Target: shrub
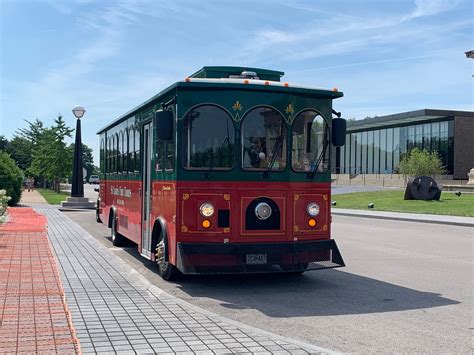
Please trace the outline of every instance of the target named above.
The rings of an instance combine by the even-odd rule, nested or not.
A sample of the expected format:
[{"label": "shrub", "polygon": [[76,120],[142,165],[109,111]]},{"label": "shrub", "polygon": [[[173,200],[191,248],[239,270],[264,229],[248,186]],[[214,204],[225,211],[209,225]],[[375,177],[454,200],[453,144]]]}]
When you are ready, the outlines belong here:
[{"label": "shrub", "polygon": [[9,201],[11,200],[11,197],[6,195],[6,190],[2,189],[4,190],[0,190],[0,216],[1,218],[4,214],[6,210],[8,202]]},{"label": "shrub", "polygon": [[23,174],[20,168],[16,164],[14,160],[10,158],[8,154],[4,152],[0,152],[0,189],[6,190],[6,194],[12,198],[8,202],[9,205],[13,205],[17,204],[20,200],[21,196],[21,191],[23,178]]},{"label": "shrub", "polygon": [[400,162],[399,169],[401,174],[412,177],[419,176],[430,176],[438,174],[440,175],[446,173],[446,170],[437,152],[430,152],[426,150],[421,150],[417,148],[414,148],[403,156]]}]

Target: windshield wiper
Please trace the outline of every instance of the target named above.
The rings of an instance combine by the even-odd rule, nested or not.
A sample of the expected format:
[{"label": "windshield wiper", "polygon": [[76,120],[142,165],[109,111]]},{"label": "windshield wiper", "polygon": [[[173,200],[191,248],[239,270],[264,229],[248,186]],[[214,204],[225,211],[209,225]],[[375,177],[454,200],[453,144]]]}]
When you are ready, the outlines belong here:
[{"label": "windshield wiper", "polygon": [[[211,160],[209,168],[206,171],[203,176],[207,179],[209,179],[214,168],[214,153],[211,153]],[[221,159],[223,151],[224,146],[229,143],[229,137],[226,137],[222,143],[218,151],[218,155],[217,160]]]},{"label": "windshield wiper", "polygon": [[277,152],[280,147],[284,137],[283,135],[278,136],[278,137],[272,150],[272,155],[271,160],[267,166],[267,170],[263,173],[263,177],[268,179],[270,171],[272,170],[276,160],[277,156]]},{"label": "windshield wiper", "polygon": [[318,155],[315,154],[315,155],[312,160],[310,166],[311,170],[307,173],[308,180],[313,178],[321,163],[324,160],[329,143],[328,134],[328,128],[326,125],[322,152]]}]

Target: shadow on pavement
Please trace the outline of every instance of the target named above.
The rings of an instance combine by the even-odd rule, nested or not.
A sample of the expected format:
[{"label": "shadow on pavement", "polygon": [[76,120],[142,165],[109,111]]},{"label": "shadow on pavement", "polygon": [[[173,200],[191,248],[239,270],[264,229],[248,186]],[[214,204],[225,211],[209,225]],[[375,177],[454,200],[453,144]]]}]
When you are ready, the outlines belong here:
[{"label": "shadow on pavement", "polygon": [[[306,273],[302,275],[280,274],[220,275],[198,276],[184,276],[174,284],[180,289],[191,297],[205,297],[219,301],[223,307],[234,309],[254,309],[272,317],[294,317],[379,313],[430,308],[458,304],[458,301],[445,298],[439,294],[420,291],[361,276],[334,269]],[[123,249],[153,272],[157,271],[156,264],[140,256],[135,245]]]},{"label": "shadow on pavement", "polygon": [[271,317],[293,317],[378,313],[429,308],[460,303],[454,300],[443,298],[439,294],[420,291],[337,270],[336,269],[310,272],[298,276],[281,274],[261,275],[211,276],[187,278],[180,282],[181,289],[192,297],[207,297],[223,301],[222,306],[235,309],[255,309]]}]

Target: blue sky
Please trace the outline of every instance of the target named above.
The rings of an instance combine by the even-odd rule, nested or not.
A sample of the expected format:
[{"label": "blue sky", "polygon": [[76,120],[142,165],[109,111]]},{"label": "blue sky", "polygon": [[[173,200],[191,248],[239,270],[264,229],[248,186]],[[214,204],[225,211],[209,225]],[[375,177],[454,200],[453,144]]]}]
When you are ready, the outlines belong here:
[{"label": "blue sky", "polygon": [[297,1],[208,1],[126,0],[122,1],[58,0],[0,0],[1,21],[1,87],[0,134],[10,139],[18,128],[27,126],[23,119],[33,120],[38,117],[49,126],[60,112],[72,128],[76,123],[70,109],[77,104],[85,105],[87,112],[82,122],[83,142],[93,148],[97,162],[98,139],[95,134],[98,129],[175,81],[180,80],[205,65],[227,65],[250,66],[281,70],[286,73],[284,80],[294,84],[331,89],[335,87],[344,92],[345,97],[335,102],[335,108],[347,117],[361,118],[426,108],[473,110],[473,60],[465,57],[464,52],[473,49],[473,1],[410,0],[376,1],[339,0]]}]

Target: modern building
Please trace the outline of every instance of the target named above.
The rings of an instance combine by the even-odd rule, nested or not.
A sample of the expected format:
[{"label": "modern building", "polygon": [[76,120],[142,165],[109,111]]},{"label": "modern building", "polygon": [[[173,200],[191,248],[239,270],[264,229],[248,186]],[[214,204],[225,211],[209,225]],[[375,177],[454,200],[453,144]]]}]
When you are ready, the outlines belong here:
[{"label": "modern building", "polygon": [[467,179],[467,174],[474,166],[474,112],[468,111],[460,111],[424,109],[420,110],[348,122],[345,147],[337,148],[333,156],[335,160],[335,173],[344,174],[398,174],[400,159],[406,152],[415,147],[438,152],[449,174],[455,179]]}]

